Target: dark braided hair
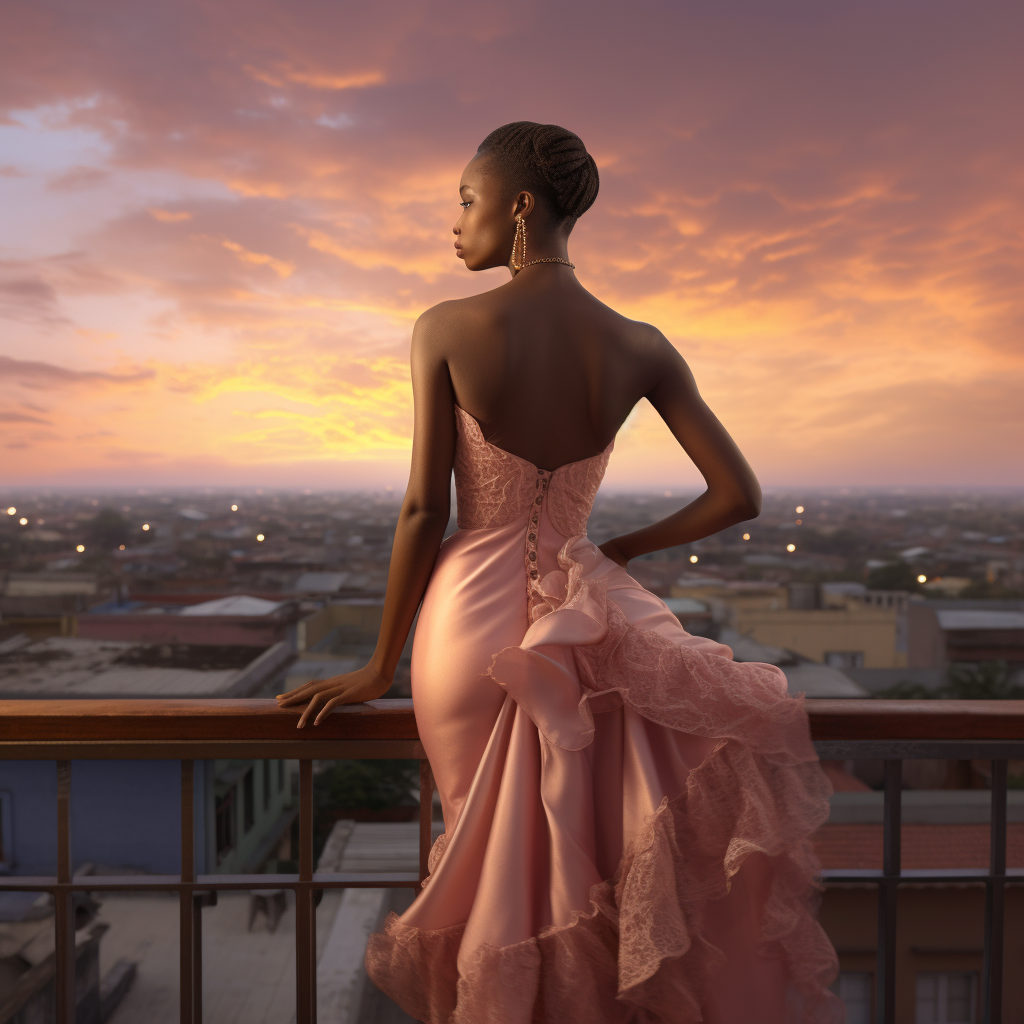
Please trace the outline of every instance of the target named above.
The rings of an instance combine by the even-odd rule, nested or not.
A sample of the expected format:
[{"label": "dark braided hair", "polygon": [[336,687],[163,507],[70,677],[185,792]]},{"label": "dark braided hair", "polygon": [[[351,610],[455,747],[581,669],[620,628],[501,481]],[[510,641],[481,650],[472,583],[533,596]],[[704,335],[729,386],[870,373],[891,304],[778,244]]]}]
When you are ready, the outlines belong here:
[{"label": "dark braided hair", "polygon": [[560,218],[570,220],[569,228],[593,203],[598,193],[599,178],[596,164],[577,135],[557,125],[519,121],[504,125],[491,132],[480,145],[478,152],[492,155],[497,161],[499,173],[510,191],[527,190],[546,199]]}]

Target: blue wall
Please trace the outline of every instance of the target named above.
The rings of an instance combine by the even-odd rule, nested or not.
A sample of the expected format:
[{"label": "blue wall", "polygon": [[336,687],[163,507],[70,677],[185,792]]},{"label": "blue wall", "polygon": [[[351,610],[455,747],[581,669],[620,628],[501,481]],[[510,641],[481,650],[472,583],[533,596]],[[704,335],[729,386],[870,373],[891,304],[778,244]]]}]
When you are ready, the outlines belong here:
[{"label": "blue wall", "polygon": [[55,763],[42,761],[5,761],[0,761],[0,791],[11,793],[11,811],[14,857],[13,873],[29,875],[55,875],[57,866],[56,851],[57,834],[56,809],[57,782]]},{"label": "blue wall", "polygon": [[[118,761],[84,760],[72,762],[71,806],[72,858],[74,869],[88,861],[111,867],[131,867],[158,874],[177,874],[180,870],[180,761]],[[53,761],[0,761],[0,789],[12,793],[14,875],[52,875],[56,873],[56,768]],[[204,871],[204,762],[196,762],[195,815],[197,870]]]}]

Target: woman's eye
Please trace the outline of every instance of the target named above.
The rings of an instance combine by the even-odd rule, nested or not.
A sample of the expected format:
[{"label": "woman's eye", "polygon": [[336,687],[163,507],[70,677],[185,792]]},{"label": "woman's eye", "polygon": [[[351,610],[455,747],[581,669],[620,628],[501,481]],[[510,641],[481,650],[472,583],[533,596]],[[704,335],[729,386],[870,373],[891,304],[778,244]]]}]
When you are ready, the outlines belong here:
[{"label": "woman's eye", "polygon": [[458,204],[463,208],[467,208],[471,204],[470,201],[463,201]]}]

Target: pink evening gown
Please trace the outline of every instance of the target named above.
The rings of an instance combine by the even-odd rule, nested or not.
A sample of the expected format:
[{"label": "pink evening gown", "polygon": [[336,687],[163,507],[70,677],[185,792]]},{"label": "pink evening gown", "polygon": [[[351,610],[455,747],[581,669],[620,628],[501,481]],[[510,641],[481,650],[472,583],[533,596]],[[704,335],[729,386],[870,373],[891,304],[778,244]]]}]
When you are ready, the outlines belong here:
[{"label": "pink evening gown", "polygon": [[412,682],[416,721],[438,788],[446,827],[430,854],[430,875],[412,906],[370,938],[365,963],[373,982],[412,1016],[429,1024],[691,1024],[843,1024],[844,1005],[827,987],[837,974],[839,959],[816,917],[823,887],[810,835],[828,817],[831,786],[812,745],[803,695],[790,697],[782,670],[766,664],[734,663],[729,647],[687,633],[665,604],[599,551],[586,535],[587,519],[612,449],[548,472],[487,442],[475,419],[457,407],[455,474],[459,531],[443,543],[424,598],[413,645]]}]

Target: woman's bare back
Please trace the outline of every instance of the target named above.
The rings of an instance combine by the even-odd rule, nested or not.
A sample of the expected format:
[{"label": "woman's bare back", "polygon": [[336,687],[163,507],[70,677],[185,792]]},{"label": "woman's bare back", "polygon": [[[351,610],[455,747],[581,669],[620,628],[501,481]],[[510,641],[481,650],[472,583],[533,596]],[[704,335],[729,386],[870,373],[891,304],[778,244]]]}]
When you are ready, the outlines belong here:
[{"label": "woman's bare back", "polygon": [[488,441],[542,468],[551,469],[592,456],[607,446],[637,401],[652,389],[667,341],[652,327],[622,317],[583,289],[566,267],[540,266],[518,276],[507,285],[473,297],[444,304],[436,309],[456,404],[477,419]]}]

